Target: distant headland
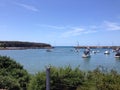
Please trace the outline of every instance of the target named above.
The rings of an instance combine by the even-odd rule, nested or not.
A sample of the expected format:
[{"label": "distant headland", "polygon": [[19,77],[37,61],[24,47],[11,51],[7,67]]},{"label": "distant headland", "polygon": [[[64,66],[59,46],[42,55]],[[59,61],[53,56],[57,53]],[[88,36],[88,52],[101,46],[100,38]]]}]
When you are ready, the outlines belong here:
[{"label": "distant headland", "polygon": [[29,49],[36,49],[47,48],[51,48],[53,47],[49,44],[43,43],[29,42],[17,41],[0,41],[0,50],[16,50]]}]

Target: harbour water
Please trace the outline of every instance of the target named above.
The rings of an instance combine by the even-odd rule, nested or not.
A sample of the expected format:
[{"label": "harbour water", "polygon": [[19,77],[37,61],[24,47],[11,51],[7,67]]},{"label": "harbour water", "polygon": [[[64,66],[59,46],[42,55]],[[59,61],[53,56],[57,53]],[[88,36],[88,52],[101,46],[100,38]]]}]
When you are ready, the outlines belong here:
[{"label": "harbour water", "polygon": [[55,47],[55,48],[50,51],[52,52],[47,52],[46,49],[34,49],[18,50],[0,50],[0,55],[10,56],[10,57],[18,62],[22,65],[24,66],[24,67],[28,72],[33,74],[38,72],[39,71],[45,70],[45,67],[49,65],[55,66],[58,67],[64,67],[69,65],[73,68],[77,67],[79,64],[81,70],[86,70],[86,71],[95,69],[96,68],[100,66],[104,66],[102,67],[109,69],[114,69],[120,72],[120,59],[117,59],[114,57],[115,53],[114,54],[110,48],[110,53],[109,55],[105,55],[104,52],[106,49],[96,49],[100,51],[101,52],[94,54],[96,53],[91,53],[91,57],[89,58],[82,58],[82,56],[84,49],[80,49],[78,52],[72,47]]}]

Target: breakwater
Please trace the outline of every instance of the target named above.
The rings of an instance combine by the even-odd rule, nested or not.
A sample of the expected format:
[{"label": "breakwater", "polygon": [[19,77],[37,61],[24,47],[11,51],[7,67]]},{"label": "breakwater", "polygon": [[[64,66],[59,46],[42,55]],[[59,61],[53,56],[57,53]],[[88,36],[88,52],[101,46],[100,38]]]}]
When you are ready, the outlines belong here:
[{"label": "breakwater", "polygon": [[104,48],[109,49],[115,49],[120,48],[120,46],[75,46],[73,47],[77,49],[84,48],[89,48],[87,47],[92,48],[101,48],[106,49]]}]

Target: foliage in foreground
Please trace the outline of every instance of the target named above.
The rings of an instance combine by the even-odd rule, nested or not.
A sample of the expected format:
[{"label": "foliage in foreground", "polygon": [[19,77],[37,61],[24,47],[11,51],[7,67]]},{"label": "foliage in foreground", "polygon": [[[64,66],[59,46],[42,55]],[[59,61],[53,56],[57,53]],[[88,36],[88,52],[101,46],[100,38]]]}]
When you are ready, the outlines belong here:
[{"label": "foliage in foreground", "polygon": [[[51,86],[51,90],[76,90],[79,85],[82,85],[85,80],[84,79],[84,72],[81,72],[79,69],[79,68],[74,69],[74,70],[69,66],[64,68],[59,68],[51,67],[50,72],[50,80],[51,78],[50,82]],[[40,72],[34,76],[30,82],[29,86],[29,90],[34,90],[32,89],[37,90],[45,90],[46,86],[45,87],[45,82],[46,78],[45,71],[41,72]]]},{"label": "foliage in foreground", "polygon": [[[112,70],[108,72],[107,69],[105,72],[103,69],[99,68],[95,69],[94,71],[84,72],[80,70],[79,69],[79,68],[72,69],[69,65],[68,67],[62,68],[51,67],[50,77],[51,79],[50,83],[51,87],[50,85],[50,90],[120,90],[120,74],[119,74],[114,70]],[[43,72],[40,72],[34,75],[31,80],[29,84],[29,90],[45,90],[46,86],[45,83],[46,83],[45,79],[46,81],[46,76],[45,71],[41,71]]]},{"label": "foliage in foreground", "polygon": [[17,63],[12,59],[6,56],[0,56],[0,89],[15,90],[27,90],[27,86],[29,81],[29,75],[26,70],[23,69],[23,65],[22,67],[19,63]]},{"label": "foliage in foreground", "polygon": [[103,73],[104,72],[99,69],[101,68],[97,68],[97,69],[93,71],[88,73],[87,78],[87,82],[89,85],[91,81],[92,82],[94,87],[95,87],[95,90],[120,90],[120,74],[119,74],[114,70],[108,71],[110,72],[107,71]]}]

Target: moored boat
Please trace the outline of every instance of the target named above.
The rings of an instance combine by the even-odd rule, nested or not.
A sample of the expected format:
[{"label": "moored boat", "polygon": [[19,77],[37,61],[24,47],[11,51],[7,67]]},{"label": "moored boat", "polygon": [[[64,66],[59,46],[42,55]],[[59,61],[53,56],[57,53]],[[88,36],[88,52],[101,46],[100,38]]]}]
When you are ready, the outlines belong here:
[{"label": "moored boat", "polygon": [[115,54],[115,58],[120,58],[120,53],[116,53],[118,54]]},{"label": "moored boat", "polygon": [[94,54],[98,52],[96,51],[92,51],[93,54],[94,52]]},{"label": "moored boat", "polygon": [[115,58],[120,58],[120,51],[119,51],[115,54]]},{"label": "moored boat", "polygon": [[91,57],[88,53],[87,55],[83,54],[82,57],[83,58],[90,58]]},{"label": "moored boat", "polygon": [[82,58],[90,58],[90,49],[86,49],[84,52],[84,55],[83,53]]},{"label": "moored boat", "polygon": [[103,53],[105,54],[109,54],[111,53],[107,50]]},{"label": "moored boat", "polygon": [[52,52],[52,50],[50,49],[45,50],[48,52]]}]

